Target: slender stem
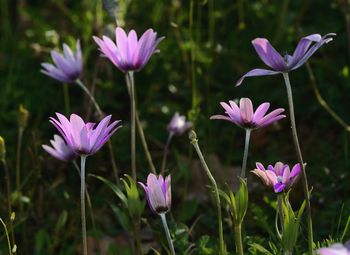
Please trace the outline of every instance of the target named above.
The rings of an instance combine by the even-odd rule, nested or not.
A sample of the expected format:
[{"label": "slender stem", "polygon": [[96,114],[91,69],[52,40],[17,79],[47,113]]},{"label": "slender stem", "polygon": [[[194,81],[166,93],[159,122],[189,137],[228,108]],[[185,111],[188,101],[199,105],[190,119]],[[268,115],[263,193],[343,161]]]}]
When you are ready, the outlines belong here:
[{"label": "slender stem", "polygon": [[[90,195],[87,186],[85,189],[85,194],[87,201],[88,208],[90,216],[93,229],[96,234],[96,230],[95,217],[93,211],[93,209]],[[79,175],[80,178],[81,176],[80,169],[76,161],[74,159],[73,163]]]},{"label": "slender stem", "polygon": [[0,160],[2,161],[4,169],[5,175],[6,188],[7,204],[8,213],[9,223],[9,229],[11,236],[12,245],[15,245],[15,239],[13,227],[13,223],[11,218],[12,212],[11,193],[11,187],[9,173],[7,163],[5,159]]},{"label": "slender stem", "polygon": [[244,153],[242,165],[241,174],[241,178],[245,178],[246,176],[246,171],[247,161],[249,149],[250,137],[251,133],[251,129],[244,129],[246,130],[245,141]]},{"label": "slender stem", "polygon": [[169,150],[169,146],[173,136],[173,133],[169,133],[169,136],[168,136],[166,144],[164,149],[162,162],[161,166],[161,170],[160,174],[162,175],[164,173],[166,165],[167,158]]},{"label": "slender stem", "polygon": [[284,217],[282,208],[283,196],[282,194],[278,194],[277,197],[278,206],[277,210],[279,217],[282,231],[283,233],[284,225]]},{"label": "slender stem", "polygon": [[63,91],[64,101],[65,111],[67,115],[70,111],[70,101],[69,94],[68,85],[69,84],[65,83],[63,85]]},{"label": "slender stem", "polygon": [[288,99],[290,116],[293,139],[293,140],[297,155],[299,163],[301,164],[302,172],[303,186],[304,190],[304,194],[306,201],[307,216],[308,230],[308,242],[309,254],[313,254],[313,240],[312,219],[311,210],[310,195],[308,186],[308,182],[304,164],[298,138],[295,119],[293,100],[292,91],[288,73],[283,73],[283,75],[286,87]]},{"label": "slender stem", "polygon": [[[89,90],[83,83],[79,78],[78,80],[77,78],[76,83],[88,96],[92,102],[101,119],[105,116],[105,115],[99,106],[97,102],[92,94]],[[112,141],[108,140],[107,145],[108,145],[109,153],[110,158],[114,175],[116,183],[119,185],[120,184],[119,173],[115,160],[113,151],[113,147],[111,142]]]},{"label": "slender stem", "polygon": [[166,218],[165,213],[160,213],[162,214],[159,214],[161,218],[163,224],[167,239],[170,249],[171,253],[171,255],[175,255],[175,251],[171,238],[167,222]]},{"label": "slender stem", "polygon": [[21,155],[21,151],[22,141],[24,129],[21,126],[18,131],[17,151],[16,154],[16,188],[18,193],[20,191],[21,183],[20,171]]},{"label": "slender stem", "polygon": [[217,185],[215,180],[211,173],[209,168],[207,164],[199,147],[198,142],[196,135],[194,131],[191,131],[190,136],[190,140],[196,151],[203,167],[207,175],[211,182],[215,192],[215,197],[217,206],[218,220],[219,241],[220,243],[220,255],[222,255],[226,254],[224,241],[223,234],[222,218],[221,211],[221,206],[219,194]]},{"label": "slender stem", "polygon": [[130,119],[131,125],[131,168],[133,180],[136,181],[137,176],[136,171],[136,142],[135,123],[136,117],[135,110],[136,110],[134,86],[134,78],[133,73],[134,72],[130,71],[126,74],[130,83],[129,85],[130,95],[130,109],[131,115]]},{"label": "slender stem", "polygon": [[77,79],[76,82],[77,85],[87,94],[94,106],[100,116],[103,116],[104,115],[102,111],[99,106],[94,97],[90,92],[86,86],[84,85],[80,79]]},{"label": "slender stem", "polygon": [[82,155],[81,156],[81,190],[80,194],[81,198],[81,217],[82,229],[83,249],[83,254],[86,255],[88,254],[87,241],[86,222],[85,203],[85,190],[86,192],[85,185],[85,172],[86,156]]},{"label": "slender stem", "polygon": [[236,223],[234,230],[235,228],[235,237],[236,251],[237,255],[244,255],[243,249],[242,238],[241,227],[241,223],[237,224]]},{"label": "slender stem", "polygon": [[139,219],[135,219],[133,223],[134,227],[134,235],[136,250],[137,255],[142,255],[142,251],[141,234],[140,236],[141,230],[141,220]]},{"label": "slender stem", "polygon": [[0,216],[0,221],[4,228],[7,240],[9,255],[12,255],[12,249],[9,236],[8,231],[6,225]]},{"label": "slender stem", "polygon": [[[143,148],[150,168],[153,173],[156,174],[156,169],[153,162],[146,139],[144,133],[142,125],[139,118],[139,114],[136,107],[135,111],[136,119],[136,123],[138,130],[138,131]],[[130,90],[131,85],[132,81],[130,80],[128,75],[126,73],[126,81],[129,97],[131,97]],[[135,104],[136,106],[136,101]]]}]

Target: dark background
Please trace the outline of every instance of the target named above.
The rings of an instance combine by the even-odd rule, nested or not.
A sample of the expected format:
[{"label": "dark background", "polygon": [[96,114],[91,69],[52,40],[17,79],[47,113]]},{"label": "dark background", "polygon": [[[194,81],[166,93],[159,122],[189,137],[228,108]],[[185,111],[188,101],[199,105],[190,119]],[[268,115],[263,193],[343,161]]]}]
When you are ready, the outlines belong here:
[{"label": "dark background", "polygon": [[[287,107],[287,99],[282,76],[259,77],[247,78],[241,87],[235,88],[235,83],[244,73],[252,69],[265,67],[250,43],[255,37],[267,37],[280,53],[292,53],[300,38],[311,33],[325,34],[331,32],[338,33],[333,42],[322,47],[308,62],[315,77],[315,88],[305,65],[289,74],[294,92],[296,115],[300,141],[307,167],[309,181],[313,188],[312,199],[315,240],[321,240],[330,236],[336,240],[342,234],[349,212],[349,132],[321,106],[314,93],[317,88],[326,102],[345,123],[350,123],[349,67],[350,5],[346,0],[274,0],[201,1],[157,0],[124,1],[114,5],[113,1],[104,1],[112,15],[117,10],[117,19],[126,30],[135,29],[139,35],[149,27],[167,38],[159,44],[160,53],[153,56],[143,70],[134,76],[139,110],[154,161],[160,166],[162,152],[167,136],[166,126],[176,111],[188,116],[194,123],[201,147],[210,160],[214,174],[224,189],[224,183],[235,179],[233,169],[239,169],[243,152],[244,131],[227,122],[209,120],[210,115],[222,113],[219,102],[242,97],[251,97],[255,106],[266,101],[271,102],[272,108]],[[130,174],[129,103],[123,74],[107,60],[100,57],[92,36],[106,34],[112,37],[115,25],[114,18],[103,10],[103,2],[95,0],[78,1],[0,0],[0,135],[6,140],[8,164],[14,181],[18,127],[17,123],[19,103],[30,111],[30,119],[23,137],[21,171],[24,182],[23,193],[30,200],[25,206],[25,217],[16,221],[16,235],[22,254],[74,254],[80,243],[78,195],[79,179],[73,167],[52,158],[42,150],[41,144],[46,144],[56,131],[47,119],[56,112],[81,114],[86,119],[95,120],[88,99],[75,84],[64,85],[40,73],[40,63],[50,61],[49,50],[60,49],[63,42],[74,47],[76,38],[80,38],[84,56],[84,69],[82,79],[90,88],[94,87],[96,98],[104,112],[112,114],[114,119],[123,119],[123,127],[112,138],[117,163],[122,172]],[[173,193],[172,226],[191,226],[196,223],[193,231],[186,242],[202,246],[203,235],[216,235],[214,206],[209,206],[207,180],[199,167],[187,137],[184,135],[173,140],[168,166],[173,177]],[[256,161],[266,164],[282,161],[293,165],[296,161],[289,121],[288,117],[276,124],[253,133],[248,166],[252,170]],[[251,189],[250,198],[252,203],[246,219],[246,244],[253,240],[268,246],[267,229],[262,221],[264,217],[273,230],[274,211],[270,205],[275,196],[270,189],[263,187],[258,179],[250,176]],[[88,183],[95,209],[98,240],[112,239],[111,243],[121,246],[120,239],[127,239],[106,201],[118,202],[111,192],[95,179],[89,179]],[[100,152],[88,159],[88,172],[114,179],[105,146]],[[143,181],[149,171],[140,142],[137,150],[138,178]],[[302,189],[299,182],[290,196],[296,209],[302,201]],[[229,248],[233,251],[232,232],[229,224],[225,225],[225,234]],[[158,219],[146,208],[144,215],[157,229]],[[57,222],[64,211],[68,214],[64,227],[57,230]],[[306,236],[301,236],[300,246],[305,247]],[[5,203],[1,204],[1,216],[6,214]],[[1,173],[0,185],[4,187],[3,173]],[[211,248],[216,246],[209,241],[206,245]],[[69,95],[68,102],[64,95],[65,89]],[[5,201],[5,193],[1,192],[0,198]],[[191,2],[193,14],[191,23]],[[3,237],[0,242],[6,244]]]}]

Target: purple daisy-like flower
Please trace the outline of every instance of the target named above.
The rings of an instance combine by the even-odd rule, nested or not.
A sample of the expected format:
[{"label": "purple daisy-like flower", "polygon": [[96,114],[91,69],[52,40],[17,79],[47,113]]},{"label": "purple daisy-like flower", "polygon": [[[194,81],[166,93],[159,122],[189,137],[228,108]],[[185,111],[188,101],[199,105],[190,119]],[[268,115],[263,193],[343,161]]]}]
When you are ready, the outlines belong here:
[{"label": "purple daisy-like flower", "polygon": [[148,204],[151,210],[156,213],[159,214],[165,213],[169,211],[171,206],[171,175],[168,176],[164,179],[162,175],[157,176],[151,173],[147,176],[147,182],[145,185],[141,182],[138,183],[143,187],[145,191]]},{"label": "purple daisy-like flower", "polygon": [[330,33],[323,36],[319,34],[312,34],[301,39],[298,44],[292,55],[286,54],[283,58],[270,43],[267,39],[263,38],[257,38],[252,41],[253,46],[261,59],[264,63],[273,70],[263,69],[254,69],[250,71],[244,75],[237,81],[236,86],[240,85],[246,77],[260,76],[273,75],[283,73],[287,73],[298,68],[306,62],[320,47],[334,39],[331,37],[337,35],[334,33]]},{"label": "purple daisy-like flower", "polygon": [[190,121],[186,121],[186,117],[182,115],[178,115],[180,114],[176,112],[172,118],[168,126],[167,127],[168,132],[173,135],[181,135],[185,132],[192,127],[192,123]]},{"label": "purple daisy-like flower", "polygon": [[103,55],[109,59],[115,66],[123,72],[134,71],[138,72],[144,67],[149,60],[152,54],[159,52],[157,48],[158,44],[165,38],[163,37],[157,38],[157,33],[152,30],[154,29],[149,29],[141,36],[139,40],[135,31],[133,29],[127,34],[122,28],[118,27],[116,29],[116,44],[109,38],[103,35],[102,39],[95,36],[93,37]]},{"label": "purple daisy-like flower", "polygon": [[230,100],[228,104],[224,102],[219,103],[225,110],[226,115],[214,115],[209,118],[212,119],[220,119],[229,121],[243,128],[251,129],[255,129],[267,126],[274,122],[286,117],[287,116],[280,114],[284,112],[284,108],[279,108],[273,111],[268,114],[266,114],[270,106],[270,103],[264,103],[259,106],[254,112],[252,101],[248,98],[241,98],[238,106],[234,101]]},{"label": "purple daisy-like flower", "polygon": [[78,156],[74,152],[67,144],[59,135],[54,135],[54,139],[49,141],[51,142],[52,147],[48,145],[42,145],[42,148],[48,153],[55,158],[62,161],[68,162],[73,160]]},{"label": "purple daisy-like flower", "polygon": [[344,246],[343,244],[337,243],[331,246],[326,248],[326,247],[318,249],[317,252],[318,254],[323,255],[350,255],[350,251],[349,247]]},{"label": "purple daisy-like flower", "polygon": [[50,116],[50,122],[56,127],[63,137],[66,142],[73,151],[77,154],[83,156],[83,155],[87,156],[95,153],[104,145],[117,129],[121,127],[120,125],[120,120],[115,121],[110,123],[111,119],[111,115],[107,116],[100,121],[97,126],[95,123],[85,123],[81,117],[75,114],[71,114],[69,121],[64,115],[56,112],[57,120]]},{"label": "purple daisy-like flower", "polygon": [[54,50],[51,51],[51,55],[54,65],[50,63],[43,63],[41,64],[43,68],[41,72],[53,78],[62,82],[72,83],[78,79],[81,73],[83,67],[82,56],[81,48],[79,40],[77,40],[76,45],[76,50],[75,54],[67,44],[63,44],[63,55]]},{"label": "purple daisy-like flower", "polygon": [[287,164],[283,164],[282,162],[278,162],[273,166],[268,164],[267,170],[259,161],[256,165],[256,169],[251,172],[258,176],[263,181],[266,186],[269,186],[274,188],[275,193],[279,193],[291,187],[295,182],[299,176],[301,172],[301,165],[298,163],[293,166],[292,171]]}]

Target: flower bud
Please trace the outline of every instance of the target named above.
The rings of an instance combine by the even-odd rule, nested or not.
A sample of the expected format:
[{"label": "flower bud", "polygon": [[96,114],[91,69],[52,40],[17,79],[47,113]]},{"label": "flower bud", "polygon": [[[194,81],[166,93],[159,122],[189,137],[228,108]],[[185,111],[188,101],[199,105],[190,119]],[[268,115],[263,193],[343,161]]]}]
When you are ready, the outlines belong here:
[{"label": "flower bud", "polygon": [[24,129],[27,125],[28,124],[29,112],[22,104],[19,106],[18,115],[18,124],[19,128],[20,128]]}]

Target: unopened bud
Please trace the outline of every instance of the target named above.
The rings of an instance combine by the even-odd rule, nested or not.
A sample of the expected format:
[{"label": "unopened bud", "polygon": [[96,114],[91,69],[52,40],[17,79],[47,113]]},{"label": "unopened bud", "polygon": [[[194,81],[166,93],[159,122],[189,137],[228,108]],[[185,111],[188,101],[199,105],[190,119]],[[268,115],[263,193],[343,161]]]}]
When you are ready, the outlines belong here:
[{"label": "unopened bud", "polygon": [[191,142],[192,143],[196,143],[197,141],[197,136],[194,130],[191,130],[189,133],[189,138]]},{"label": "unopened bud", "polygon": [[29,112],[22,104],[19,106],[18,117],[18,125],[19,127],[24,129],[27,125],[28,124]]},{"label": "unopened bud", "polygon": [[5,141],[0,135],[0,160],[5,160],[6,154],[6,150]]},{"label": "unopened bud", "polygon": [[16,216],[15,212],[13,212],[12,211],[10,220],[13,221],[15,220]]}]

